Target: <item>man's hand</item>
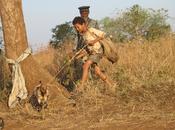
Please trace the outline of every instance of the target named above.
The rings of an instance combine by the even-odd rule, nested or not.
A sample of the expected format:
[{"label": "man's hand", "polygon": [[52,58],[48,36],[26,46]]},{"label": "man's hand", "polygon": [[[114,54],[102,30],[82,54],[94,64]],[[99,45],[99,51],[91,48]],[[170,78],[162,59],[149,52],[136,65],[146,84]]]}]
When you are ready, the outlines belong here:
[{"label": "man's hand", "polygon": [[94,40],[92,40],[85,43],[91,46],[93,46],[94,45],[96,41]]},{"label": "man's hand", "polygon": [[68,53],[67,54],[70,60],[75,54],[76,53],[72,51]]},{"label": "man's hand", "polygon": [[79,54],[76,54],[78,55],[74,58],[79,59],[85,56],[86,54],[87,56],[87,54],[86,50],[82,50]]}]

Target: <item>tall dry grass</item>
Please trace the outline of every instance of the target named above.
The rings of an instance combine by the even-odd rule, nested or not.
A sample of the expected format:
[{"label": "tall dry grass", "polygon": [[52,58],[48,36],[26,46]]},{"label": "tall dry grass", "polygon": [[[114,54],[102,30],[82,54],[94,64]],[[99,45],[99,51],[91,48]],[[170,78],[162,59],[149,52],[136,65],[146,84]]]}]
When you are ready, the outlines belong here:
[{"label": "tall dry grass", "polygon": [[[45,69],[47,69],[54,78],[56,78],[55,80],[64,86],[69,90],[70,89],[72,89],[73,83],[74,85],[72,77],[73,73],[73,67],[71,67],[71,63],[68,62],[68,61],[72,55],[72,51],[74,46],[71,42],[67,42],[62,45],[59,46],[59,48],[55,49],[50,46],[47,47],[43,49],[39,50],[38,51],[34,56],[35,60]],[[63,70],[61,72],[60,69],[61,69]],[[61,68],[65,68],[63,69]]]},{"label": "tall dry grass", "polygon": [[[160,39],[155,42],[145,42],[144,44],[136,43],[117,44],[120,59],[117,64],[112,64],[105,59],[102,59],[100,66],[105,73],[112,79],[115,84],[116,90],[115,95],[109,95],[105,91],[106,86],[102,81],[97,78],[90,80],[86,83],[84,94],[75,98],[76,105],[68,104],[64,104],[56,98],[51,102],[49,102],[48,108],[42,113],[38,113],[34,111],[29,111],[26,115],[26,111],[22,111],[21,107],[15,111],[11,110],[7,115],[10,119],[14,119],[22,122],[24,127],[28,127],[33,126],[39,129],[44,129],[52,127],[56,129],[88,129],[86,128],[95,129],[115,129],[121,126],[129,127],[133,126],[133,129],[140,129],[141,126],[148,125],[150,129],[154,126],[162,126],[162,128],[169,128],[171,127],[170,123],[174,123],[175,118],[174,114],[175,86],[175,38],[171,36]],[[63,46],[56,50],[49,47],[38,52],[34,57],[42,67],[48,70],[54,76],[64,63],[69,59],[69,55],[73,47],[72,43],[63,45]],[[70,66],[64,70],[58,78],[61,78],[65,76],[65,83],[70,77],[66,77],[69,71],[68,70],[73,68]]]},{"label": "tall dry grass", "polygon": [[112,68],[110,73],[117,82],[118,85],[117,90],[118,97],[124,101],[129,102],[136,102],[140,103],[147,102],[155,105],[156,106],[163,107],[169,104],[172,106],[175,98],[175,61],[175,40],[173,36],[168,36],[163,38],[162,38],[157,41],[153,42],[146,42],[143,44],[136,43],[132,43],[126,44],[119,46],[119,54],[120,58],[118,64]]},{"label": "tall dry grass", "polygon": [[[175,51],[174,53],[175,47],[175,40],[173,36],[167,36],[154,42],[145,42],[141,45],[139,42],[135,42],[123,44],[118,44],[119,62],[113,65],[111,64],[105,59],[101,60],[100,66],[110,78],[114,81],[116,89],[116,95],[115,95],[117,99],[124,103],[141,104],[151,104],[157,107],[163,107],[169,105],[173,107],[173,103],[175,99]],[[40,64],[42,64],[44,68],[49,69],[53,76],[69,58],[69,55],[74,45],[70,43],[66,43],[58,49],[56,50],[49,48],[46,50],[39,52],[35,57]],[[87,87],[86,92],[94,96],[94,95],[98,96],[99,90],[103,96],[103,89],[106,87],[102,81],[94,79],[87,83]],[[74,79],[68,79],[72,77],[67,74],[73,73],[69,71],[75,71],[71,67],[61,73],[60,77],[62,77],[65,82],[69,81]]]}]

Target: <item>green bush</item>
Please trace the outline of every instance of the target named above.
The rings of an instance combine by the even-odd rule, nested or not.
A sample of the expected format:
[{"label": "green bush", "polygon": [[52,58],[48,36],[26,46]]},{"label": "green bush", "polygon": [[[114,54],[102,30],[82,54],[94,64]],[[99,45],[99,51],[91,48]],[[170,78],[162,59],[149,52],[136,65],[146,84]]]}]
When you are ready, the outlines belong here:
[{"label": "green bush", "polygon": [[135,5],[130,8],[129,8],[124,11],[119,12],[116,18],[111,18],[107,17],[101,20],[100,22],[103,29],[105,31],[113,36],[113,40],[117,42],[120,41],[120,42],[124,42],[130,40],[135,39],[139,40],[140,38],[148,40],[150,40],[150,41],[158,38],[161,36],[165,35],[166,33],[170,31],[170,26],[166,21],[168,17],[167,10],[163,9],[156,10],[150,9],[145,9],[139,6],[139,5]]},{"label": "green bush", "polygon": [[51,45],[56,48],[62,44],[63,43],[67,41],[71,41],[74,37],[74,33],[75,35],[74,31],[73,27],[72,27],[70,22],[66,22],[66,23],[58,25],[56,25],[56,27],[52,29],[52,38],[50,42]]}]

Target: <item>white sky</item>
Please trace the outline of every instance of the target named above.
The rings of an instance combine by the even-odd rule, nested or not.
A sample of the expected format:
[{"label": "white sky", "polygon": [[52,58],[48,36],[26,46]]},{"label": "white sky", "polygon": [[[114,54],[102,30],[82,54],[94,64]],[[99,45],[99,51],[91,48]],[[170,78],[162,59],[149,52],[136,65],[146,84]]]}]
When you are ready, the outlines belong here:
[{"label": "white sky", "polygon": [[[71,21],[75,16],[79,15],[79,11],[78,11],[77,7],[84,5],[89,5],[91,6],[90,11],[90,16],[91,18],[99,20],[107,16],[111,16],[109,17],[115,16],[116,13],[122,9],[124,10],[127,8],[131,7],[135,4],[138,4],[144,8],[148,8],[159,9],[161,8],[168,9],[170,17],[175,17],[175,9],[173,5],[174,1],[172,0],[119,0],[23,0],[23,7],[24,15],[26,26],[28,37],[29,44],[33,46],[34,47],[39,46],[48,42],[51,38],[51,29],[55,27],[57,25],[63,23],[67,21]],[[173,23],[175,28],[175,19],[171,21],[171,25]]]}]

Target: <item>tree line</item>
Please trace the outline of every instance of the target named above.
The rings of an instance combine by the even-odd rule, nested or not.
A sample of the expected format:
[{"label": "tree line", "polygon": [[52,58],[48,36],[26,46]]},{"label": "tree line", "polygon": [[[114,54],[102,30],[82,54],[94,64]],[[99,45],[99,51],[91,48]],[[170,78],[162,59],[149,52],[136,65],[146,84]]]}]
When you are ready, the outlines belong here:
[{"label": "tree line", "polygon": [[[171,31],[171,28],[169,23],[167,23],[168,15],[168,10],[166,10],[162,8],[157,10],[151,9],[145,9],[138,5],[133,5],[133,6],[123,11],[117,12],[116,17],[112,18],[108,17],[106,17],[98,21],[100,25],[101,30],[105,31],[108,35],[112,36],[112,40],[115,42],[125,42],[140,38],[144,40],[152,41],[165,35],[166,33]],[[52,35],[51,42],[49,43],[55,47],[59,46],[60,44],[65,42],[67,40],[74,40],[76,32],[71,24],[71,22],[65,22],[65,23],[58,25],[55,26],[52,30]]]}]

